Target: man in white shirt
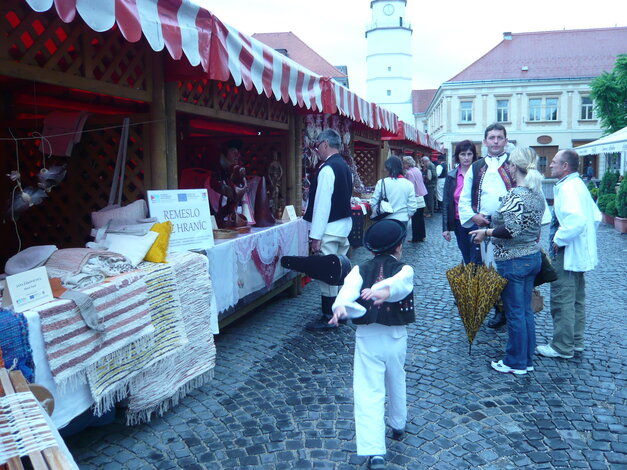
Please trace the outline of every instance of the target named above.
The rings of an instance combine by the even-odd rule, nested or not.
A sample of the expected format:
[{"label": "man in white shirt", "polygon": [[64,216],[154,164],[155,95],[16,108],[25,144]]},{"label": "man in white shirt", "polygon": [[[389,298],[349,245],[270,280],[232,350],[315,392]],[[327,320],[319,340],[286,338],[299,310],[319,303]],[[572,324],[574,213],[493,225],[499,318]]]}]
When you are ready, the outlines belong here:
[{"label": "man in white shirt", "polygon": [[[319,134],[317,149],[322,163],[317,172],[312,178],[309,194],[309,203],[303,218],[310,223],[310,234],[311,248],[314,253],[320,252],[324,255],[335,254],[347,255],[349,247],[348,236],[352,228],[351,207],[350,200],[352,193],[352,175],[346,162],[339,152],[341,144],[341,137],[337,132],[331,129],[326,129]],[[320,319],[307,324],[306,328],[310,330],[327,330],[337,327],[328,323],[333,315],[332,306],[335,301],[339,288],[319,281],[321,296],[321,305],[322,315]]]},{"label": "man in white shirt", "polygon": [[551,253],[553,257],[553,265],[558,275],[558,279],[551,284],[551,313],[554,325],[553,337],[550,344],[538,346],[535,352],[546,357],[570,359],[577,352],[584,351],[585,309],[585,282],[584,273],[593,269],[598,262],[596,236],[596,231],[601,219],[601,215],[578,171],[579,163],[579,155],[573,150],[562,150],[557,153],[550,164],[551,175],[559,179],[554,188],[554,214],[550,234]]},{"label": "man in white shirt", "polygon": [[[505,149],[508,142],[506,129],[501,125],[496,123],[486,127],[483,144],[489,149],[487,156],[475,162],[467,172],[464,178],[464,184],[459,201],[459,214],[461,224],[467,228],[488,227],[493,213],[500,207],[502,199],[513,186],[513,180],[503,165],[509,159]],[[504,312],[501,308],[496,308],[494,317],[487,323],[490,328],[498,328],[506,323],[506,318]],[[484,263],[489,264],[493,262],[491,242],[487,247]]]}]

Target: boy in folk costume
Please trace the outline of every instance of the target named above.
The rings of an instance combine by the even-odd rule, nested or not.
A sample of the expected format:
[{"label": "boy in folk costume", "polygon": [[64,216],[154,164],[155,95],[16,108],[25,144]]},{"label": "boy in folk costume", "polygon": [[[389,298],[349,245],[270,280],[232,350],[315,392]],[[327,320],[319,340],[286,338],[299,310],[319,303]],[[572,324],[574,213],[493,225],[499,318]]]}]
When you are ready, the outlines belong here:
[{"label": "boy in folk costume", "polygon": [[413,300],[413,267],[399,262],[406,233],[405,224],[392,219],[385,219],[370,227],[364,238],[365,246],[375,255],[373,259],[353,268],[346,278],[333,306],[333,316],[329,323],[337,324],[340,319],[350,317],[357,326],[353,380],[357,451],[357,455],[370,456],[370,469],[385,469],[385,396],[387,391],[389,399],[388,422],[392,429],[392,438],[399,440],[403,437],[407,418],[405,361],[407,346],[407,325],[415,320]]}]

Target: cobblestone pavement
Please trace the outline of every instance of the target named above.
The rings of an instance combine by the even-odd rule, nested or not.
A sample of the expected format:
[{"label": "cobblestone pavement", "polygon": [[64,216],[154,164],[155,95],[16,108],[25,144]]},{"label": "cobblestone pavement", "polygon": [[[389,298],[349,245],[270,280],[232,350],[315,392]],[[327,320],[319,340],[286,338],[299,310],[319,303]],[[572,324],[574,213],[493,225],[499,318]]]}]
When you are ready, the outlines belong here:
[{"label": "cobblestone pavement", "polygon": [[[607,469],[627,468],[627,340],[625,320],[627,257],[627,237],[602,224],[599,230],[600,266],[586,277],[588,322],[586,349],[571,360],[536,358],[535,372],[519,377],[490,370],[489,361],[502,358],[507,330],[494,331],[482,326],[469,356],[467,339],[443,272],[460,260],[454,240],[449,245],[440,237],[441,218],[427,219],[428,241],[420,245],[407,244],[404,259],[416,268],[417,323],[411,326],[407,364],[409,418],[408,433],[402,442],[388,440],[388,469],[505,469],[523,467],[537,469],[578,468]],[[366,468],[365,459],[356,455],[351,386],[354,337],[351,325],[325,333],[309,333],[302,328],[319,302],[317,287],[309,284],[298,298],[280,297],[226,329],[216,338],[218,357],[214,380],[187,396],[177,407],[146,425],[126,427],[120,417],[113,424],[88,430],[66,440],[81,469],[149,469],[296,468],[345,469]],[[553,328],[547,309],[536,316],[538,344],[545,343]],[[355,261],[369,256],[363,248],[355,251]],[[548,288],[542,288],[548,304]]]}]

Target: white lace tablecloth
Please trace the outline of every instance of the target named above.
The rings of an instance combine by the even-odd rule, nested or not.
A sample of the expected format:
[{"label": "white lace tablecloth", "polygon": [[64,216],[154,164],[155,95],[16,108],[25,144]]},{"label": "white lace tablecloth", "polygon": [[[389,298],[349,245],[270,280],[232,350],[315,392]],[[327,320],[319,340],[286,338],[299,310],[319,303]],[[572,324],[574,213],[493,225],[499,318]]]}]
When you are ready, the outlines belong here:
[{"label": "white lace tablecloth", "polygon": [[[243,297],[266,287],[270,283],[280,279],[292,271],[282,268],[276,258],[284,255],[301,256],[307,255],[308,249],[308,241],[307,224],[302,218],[295,221],[282,223],[271,227],[253,228],[249,234],[241,235],[234,239],[216,240],[216,245],[206,251],[209,262],[209,271],[213,286],[216,304],[218,312],[222,312],[235,305]],[[253,261],[254,251],[262,263],[270,267],[276,262],[276,268],[271,279],[262,275]]]}]

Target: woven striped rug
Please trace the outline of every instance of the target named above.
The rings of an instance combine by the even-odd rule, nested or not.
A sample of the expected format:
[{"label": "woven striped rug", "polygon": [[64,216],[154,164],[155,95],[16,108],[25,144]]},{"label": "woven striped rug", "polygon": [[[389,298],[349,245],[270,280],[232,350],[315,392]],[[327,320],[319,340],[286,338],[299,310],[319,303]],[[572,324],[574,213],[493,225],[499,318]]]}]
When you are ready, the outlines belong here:
[{"label": "woven striped rug", "polygon": [[110,409],[114,404],[127,396],[130,381],[143,381],[144,371],[153,364],[170,369],[174,367],[179,360],[175,353],[181,349],[187,340],[182,318],[180,302],[173,269],[170,264],[154,263],[145,262],[138,266],[144,275],[144,279],[147,289],[146,293],[152,322],[155,329],[154,335],[144,347],[138,348],[131,344],[125,356],[114,354],[105,357],[88,369],[88,382],[95,401],[95,414],[100,415]]},{"label": "woven striped rug", "polygon": [[143,280],[143,272],[135,271],[116,276],[108,282],[80,290],[92,298],[98,315],[104,320],[105,332],[99,332],[87,327],[74,302],[69,300],[57,299],[34,309],[39,313],[47,358],[55,381],[61,389],[70,382],[84,383],[87,379],[86,372],[88,368],[108,355],[116,354],[122,357],[127,356],[129,347],[133,344],[137,347],[145,345],[154,331],[151,321],[146,295],[146,285]]},{"label": "woven striped rug", "polygon": [[207,258],[200,254],[188,252],[170,254],[169,261],[173,267],[181,304],[181,316],[189,342],[177,353],[175,362],[162,361],[143,371],[141,375],[142,380],[134,380],[130,385],[130,394],[128,398],[127,421],[129,425],[150,421],[152,415],[161,415],[192,390],[201,386],[211,378],[215,362],[216,351],[210,326],[210,316],[211,282],[208,275]]}]

